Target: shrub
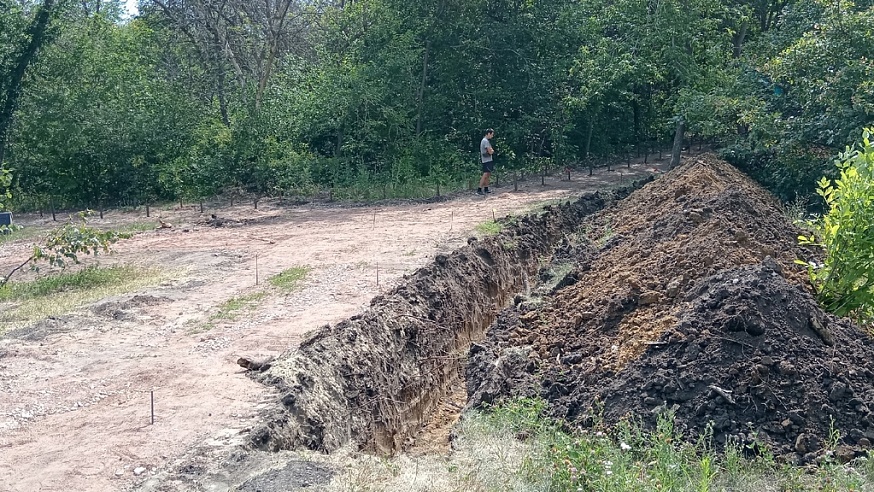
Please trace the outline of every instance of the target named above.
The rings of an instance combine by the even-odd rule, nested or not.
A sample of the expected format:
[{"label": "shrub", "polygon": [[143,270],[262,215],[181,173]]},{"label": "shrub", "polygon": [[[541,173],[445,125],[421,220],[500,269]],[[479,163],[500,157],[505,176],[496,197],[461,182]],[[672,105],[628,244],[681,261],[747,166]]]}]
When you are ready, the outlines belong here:
[{"label": "shrub", "polygon": [[847,148],[836,163],[841,176],[833,182],[824,176],[818,183],[817,193],[825,200],[827,210],[825,214],[809,223],[812,236],[799,236],[800,243],[822,247],[826,256],[822,265],[812,261],[796,261],[807,267],[811,280],[817,290],[819,299],[825,309],[841,316],[851,315],[861,322],[870,322],[874,317],[874,149],[869,140],[874,131],[874,127],[864,130],[862,144],[856,149]]}]

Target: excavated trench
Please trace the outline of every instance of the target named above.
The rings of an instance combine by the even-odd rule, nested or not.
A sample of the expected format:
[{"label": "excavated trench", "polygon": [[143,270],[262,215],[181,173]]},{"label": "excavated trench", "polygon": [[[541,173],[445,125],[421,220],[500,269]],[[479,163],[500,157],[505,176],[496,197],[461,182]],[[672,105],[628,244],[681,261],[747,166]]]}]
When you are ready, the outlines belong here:
[{"label": "excavated trench", "polygon": [[515,295],[530,290],[537,274],[567,231],[577,229],[585,218],[646,183],[642,182],[613,192],[588,194],[571,203],[546,207],[542,213],[504,221],[502,232],[486,239],[468,239],[468,245],[448,255],[438,255],[432,264],[416,271],[390,292],[373,299],[367,311],[333,326],[327,325],[315,330],[299,347],[281,357],[256,378],[281,390],[281,401],[260,428],[254,429],[250,443],[257,449],[273,451],[302,448],[330,452],[349,443],[386,455],[400,451],[424,424],[448,389],[462,377],[466,356],[471,343],[482,339],[486,330]]},{"label": "excavated trench", "polygon": [[281,403],[251,435],[251,445],[266,450],[305,448],[329,452],[349,444],[387,455],[404,449],[422,428],[447,392],[464,380],[469,408],[512,398],[535,397],[546,401],[548,415],[580,427],[632,418],[651,428],[665,411],[674,417],[677,431],[692,442],[708,431],[718,449],[732,442],[752,451],[763,446],[788,463],[813,463],[821,458],[836,431],[841,436],[834,452],[843,462],[868,453],[874,442],[874,371],[867,369],[874,356],[874,338],[852,322],[823,312],[814,299],[806,272],[793,261],[816,258],[819,252],[797,245],[798,231],[772,196],[733,167],[711,155],[701,155],[635,192],[636,185],[612,194],[592,194],[537,214],[506,221],[500,235],[475,241],[415,272],[388,294],[375,298],[365,313],[319,330],[257,377],[281,390]]},{"label": "excavated trench", "polygon": [[597,421],[610,425],[631,417],[651,428],[667,410],[681,436],[693,442],[709,430],[718,449],[732,442],[752,450],[762,445],[789,463],[813,463],[827,452],[824,443],[840,435],[836,454],[843,462],[868,453],[874,442],[874,371],[867,369],[874,356],[874,338],[856,325],[820,310],[805,272],[793,262],[820,254],[797,243],[798,232],[772,195],[728,164],[711,155],[702,155],[641,188],[642,183],[613,193],[591,194],[541,213],[505,221],[502,233],[483,240],[470,239],[468,245],[415,272],[389,293],[375,298],[363,314],[315,331],[300,347],[281,357],[256,378],[281,390],[281,403],[251,435],[251,445],[264,450],[306,448],[329,452],[349,444],[387,455],[403,450],[422,428],[447,392],[464,379],[469,408],[524,396],[544,399],[549,415],[583,428]]}]

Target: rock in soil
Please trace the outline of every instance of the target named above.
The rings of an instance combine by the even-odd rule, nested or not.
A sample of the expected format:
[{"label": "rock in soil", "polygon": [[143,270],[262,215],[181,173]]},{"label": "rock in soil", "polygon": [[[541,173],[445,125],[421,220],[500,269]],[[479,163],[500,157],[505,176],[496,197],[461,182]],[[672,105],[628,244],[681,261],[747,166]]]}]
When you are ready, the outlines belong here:
[{"label": "rock in soil", "polygon": [[857,326],[821,311],[811,294],[805,271],[792,263],[796,258],[815,259],[816,253],[796,245],[797,231],[774,198],[734,168],[710,155],[673,171],[590,218],[576,233],[589,239],[578,246],[575,281],[534,303],[522,302],[501,312],[483,340],[471,350],[466,372],[470,407],[516,396],[537,396],[547,399],[551,415],[585,426],[600,416],[609,424],[631,416],[652,427],[661,411],[673,409],[676,428],[692,442],[710,427],[716,445],[761,443],[792,461],[813,461],[828,443],[831,422],[842,436],[840,460],[848,460],[874,439],[874,373],[865,368],[874,357],[871,337]]}]

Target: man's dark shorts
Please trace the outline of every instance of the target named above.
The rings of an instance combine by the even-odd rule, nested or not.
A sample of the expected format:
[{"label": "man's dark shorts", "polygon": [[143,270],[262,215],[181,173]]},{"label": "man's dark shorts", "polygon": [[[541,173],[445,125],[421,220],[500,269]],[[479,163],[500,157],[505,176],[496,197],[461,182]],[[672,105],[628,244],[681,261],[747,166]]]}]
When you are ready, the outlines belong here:
[{"label": "man's dark shorts", "polygon": [[493,161],[482,163],[482,172],[487,173],[492,173],[494,169],[494,159]]}]

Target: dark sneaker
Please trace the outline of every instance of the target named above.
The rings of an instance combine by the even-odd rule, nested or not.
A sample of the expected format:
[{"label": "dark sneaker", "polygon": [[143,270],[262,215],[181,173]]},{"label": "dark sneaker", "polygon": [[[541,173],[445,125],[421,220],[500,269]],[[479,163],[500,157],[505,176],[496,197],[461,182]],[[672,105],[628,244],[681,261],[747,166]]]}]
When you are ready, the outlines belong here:
[{"label": "dark sneaker", "polygon": [[484,191],[485,194],[490,194],[493,192],[487,188],[485,188]]},{"label": "dark sneaker", "polygon": [[484,195],[484,193],[482,189],[477,189],[477,195]]}]

